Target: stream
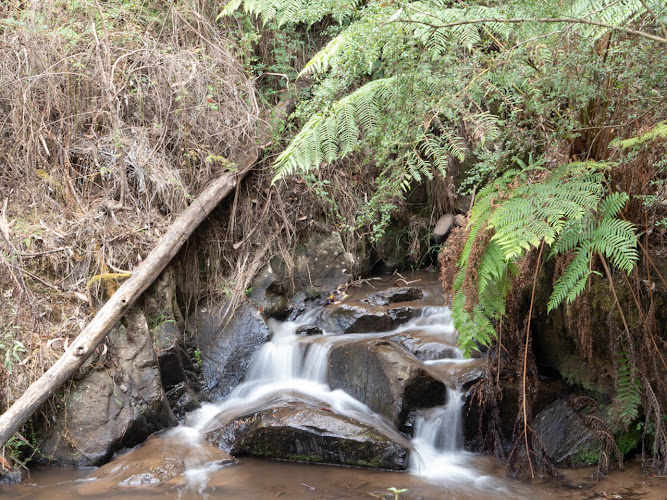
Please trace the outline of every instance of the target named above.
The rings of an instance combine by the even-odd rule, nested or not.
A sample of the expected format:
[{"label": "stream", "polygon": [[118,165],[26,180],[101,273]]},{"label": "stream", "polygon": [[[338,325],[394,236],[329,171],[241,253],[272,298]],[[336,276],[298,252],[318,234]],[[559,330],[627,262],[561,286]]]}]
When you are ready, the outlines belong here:
[{"label": "stream", "polygon": [[[324,330],[319,335],[300,335],[299,330],[315,323],[326,311],[321,307],[312,309],[293,321],[267,321],[273,336],[255,355],[243,382],[222,402],[205,405],[188,415],[182,426],[163,432],[134,451],[120,455],[100,469],[36,468],[21,485],[0,487],[0,498],[35,499],[42,500],[96,498],[208,498],[212,499],[263,498],[335,499],[354,498],[394,498],[389,488],[404,489],[399,498],[445,499],[516,498],[594,498],[616,495],[620,498],[666,499],[667,485],[664,479],[641,476],[637,466],[631,466],[624,471],[611,471],[608,481],[596,484],[590,478],[591,468],[566,470],[564,480],[521,482],[505,478],[503,466],[488,456],[463,451],[463,392],[459,381],[461,372],[479,365],[481,360],[465,360],[456,348],[456,338],[449,309],[436,304],[442,303],[437,279],[431,279],[421,288],[424,292],[423,305],[418,315],[390,331],[333,335]],[[207,437],[226,421],[245,426],[245,420],[235,420],[260,408],[278,411],[287,396],[289,402],[297,401],[367,426],[396,443],[404,443],[410,450],[407,472],[393,472],[362,468],[292,463],[244,456],[234,459],[221,459]],[[332,389],[330,382],[330,357],[333,347],[357,342],[374,342],[386,338],[399,338],[418,331],[423,345],[437,347],[438,356],[423,354],[420,363],[443,383],[446,391],[445,403],[416,413],[412,422],[412,436],[409,443],[391,419],[370,409],[368,405],[341,389]],[[156,480],[161,473],[167,480]]]}]

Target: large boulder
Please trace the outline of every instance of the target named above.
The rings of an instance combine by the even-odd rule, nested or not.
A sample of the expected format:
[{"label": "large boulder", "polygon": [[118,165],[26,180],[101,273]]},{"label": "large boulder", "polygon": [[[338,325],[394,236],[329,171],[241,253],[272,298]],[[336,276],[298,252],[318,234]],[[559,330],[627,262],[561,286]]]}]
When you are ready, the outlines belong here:
[{"label": "large boulder", "polygon": [[184,482],[183,473],[213,463],[217,465],[231,464],[234,460],[229,454],[201,440],[193,429],[179,428],[172,431],[153,434],[140,446],[121,455],[93,472],[91,480],[79,488],[78,492],[87,496],[100,496],[107,495],[120,487],[153,487],[163,484],[177,485]]},{"label": "large boulder", "polygon": [[201,360],[201,366],[204,379],[204,388],[213,399],[224,399],[243,378],[255,353],[270,338],[270,331],[260,313],[247,302],[243,302],[230,319],[226,319],[223,315],[210,311],[210,306],[200,305],[194,317],[194,333],[197,339]]},{"label": "large boulder", "polygon": [[349,417],[336,414],[322,402],[312,401],[292,395],[277,401],[271,401],[265,405],[231,419],[224,417],[207,428],[206,440],[235,455],[251,455],[305,462],[335,464],[398,470],[407,469],[410,443],[398,433],[389,434]]},{"label": "large boulder", "polygon": [[595,438],[593,430],[585,425],[583,418],[562,399],[559,399],[535,416],[534,429],[540,441],[544,445],[547,457],[553,464],[562,466],[571,465],[583,465],[597,462],[601,443]]},{"label": "large boulder", "polygon": [[330,352],[329,383],[332,389],[341,389],[365,404],[372,410],[387,417],[399,428],[411,409],[418,407],[431,407],[444,403],[446,391],[444,384],[432,376],[425,366],[408,351],[392,341],[381,339],[356,339],[336,344]]},{"label": "large boulder", "polygon": [[125,447],[135,446],[152,433],[165,427],[175,424],[175,419],[170,409],[161,381],[157,358],[145,316],[139,308],[133,306],[107,337],[108,351],[103,358],[96,354],[84,366],[84,375],[73,383],[56,418],[55,424],[50,427],[40,448],[42,456],[39,460],[61,465],[80,466],[98,465],[107,461],[115,451]]}]

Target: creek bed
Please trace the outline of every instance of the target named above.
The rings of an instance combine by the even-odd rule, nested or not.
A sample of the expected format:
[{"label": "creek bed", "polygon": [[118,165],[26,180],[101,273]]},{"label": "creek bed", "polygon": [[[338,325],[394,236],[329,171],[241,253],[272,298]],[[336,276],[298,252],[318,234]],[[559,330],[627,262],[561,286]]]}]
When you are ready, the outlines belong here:
[{"label": "creek bed", "polygon": [[120,500],[129,499],[171,498],[185,500],[206,498],[210,500],[221,499],[346,499],[383,498],[383,492],[389,499],[388,488],[408,489],[399,497],[403,499],[493,499],[497,498],[562,499],[628,498],[650,500],[664,500],[667,494],[667,479],[643,475],[638,464],[631,464],[623,471],[614,470],[609,473],[607,480],[596,483],[589,478],[595,468],[570,469],[561,471],[565,476],[563,480],[522,482],[505,478],[503,466],[487,456],[474,456],[474,466],[480,475],[478,480],[470,482],[429,481],[409,474],[364,469],[288,463],[254,458],[241,458],[237,464],[212,472],[205,484],[148,486],[138,488],[117,486],[103,491],[89,487],[93,484],[87,478],[95,476],[95,469],[38,468],[20,485],[0,487],[0,498],[44,500],[107,498]]}]

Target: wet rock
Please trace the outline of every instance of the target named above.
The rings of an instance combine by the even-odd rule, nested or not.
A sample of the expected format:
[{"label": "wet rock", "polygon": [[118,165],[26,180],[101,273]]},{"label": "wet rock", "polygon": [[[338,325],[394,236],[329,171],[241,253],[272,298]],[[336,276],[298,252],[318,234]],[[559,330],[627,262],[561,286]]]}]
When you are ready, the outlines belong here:
[{"label": "wet rock", "polygon": [[398,428],[412,408],[437,406],[444,403],[446,389],[443,383],[432,376],[423,364],[405,349],[393,342],[381,339],[362,339],[341,343],[334,346],[330,352],[329,383],[332,389],[341,389],[365,404],[375,412],[387,416]]},{"label": "wet rock", "polygon": [[343,304],[342,304],[325,309],[317,321],[318,326],[324,331],[331,334],[362,333],[391,330],[393,327],[393,322],[391,318],[385,314],[385,310],[375,310],[363,307]]},{"label": "wet rock", "polygon": [[296,334],[299,335],[311,336],[312,335],[319,335],[323,334],[322,330],[320,327],[313,325],[306,325],[300,327],[296,330]]},{"label": "wet rock", "polygon": [[234,460],[230,455],[192,435],[188,435],[188,430],[179,429],[166,433],[158,433],[151,436],[139,447],[116,457],[112,461],[93,472],[92,476],[97,479],[87,483],[78,489],[83,495],[106,495],[119,486],[131,487],[154,486],[167,483],[178,484],[185,481],[182,476],[186,470],[191,470],[212,463],[219,465],[231,464]]},{"label": "wet rock", "polygon": [[395,307],[387,310],[386,313],[390,318],[392,320],[392,324],[396,326],[403,324],[412,319],[419,316],[421,313],[421,308],[407,307]]},{"label": "wet rock", "polygon": [[16,484],[21,482],[23,478],[23,474],[21,470],[8,469],[0,466],[0,486],[5,485],[11,485]]},{"label": "wet rock", "polygon": [[210,313],[207,307],[200,306],[195,316],[195,324],[194,328],[201,354],[201,367],[204,379],[204,388],[214,399],[221,399],[228,395],[231,391],[243,379],[254,353],[270,338],[270,331],[259,312],[248,303],[244,301],[229,322],[220,315]]},{"label": "wet rock", "polygon": [[196,409],[200,406],[200,402],[196,392],[192,389],[190,385],[185,382],[181,382],[170,389],[167,393],[167,397],[170,403],[172,410],[176,416],[180,418],[184,417],[187,412],[190,412]]},{"label": "wet rock", "polygon": [[75,381],[69,392],[63,408],[57,415],[55,425],[50,427],[40,448],[42,457],[37,460],[60,465],[85,466],[102,464],[118,449],[136,445],[152,433],[175,423],[175,418],[170,409],[162,385],[156,354],[145,317],[139,308],[133,306],[108,336],[109,353],[115,353],[108,367],[99,362],[88,363],[85,376]]},{"label": "wet rock", "polygon": [[305,462],[335,464],[398,470],[407,469],[410,443],[398,433],[389,434],[350,418],[335,413],[323,404],[291,396],[232,419],[217,422],[206,435],[207,440],[235,455],[244,454]]},{"label": "wet rock", "polygon": [[452,337],[444,340],[441,335],[432,335],[427,332],[419,330],[409,330],[393,336],[389,337],[389,339],[401,345],[411,352],[421,361],[425,361],[460,358],[460,354],[455,346],[456,340],[452,331]]},{"label": "wet rock", "polygon": [[599,440],[595,439],[593,430],[586,426],[583,420],[563,399],[559,399],[537,415],[534,422],[534,429],[538,437],[545,448],[549,460],[556,465],[583,465],[597,462],[600,445]]},{"label": "wet rock", "polygon": [[330,334],[364,333],[390,331],[420,314],[420,309],[407,307],[390,309],[376,308],[359,305],[340,304],[324,309],[323,313],[317,320],[317,326],[322,330]]},{"label": "wet rock", "polygon": [[363,300],[372,306],[377,307],[399,302],[407,302],[417,300],[423,298],[423,293],[420,289],[412,287],[395,287],[380,291],[371,293]]},{"label": "wet rock", "polygon": [[253,281],[250,300],[268,316],[284,319],[288,316],[293,305],[289,300],[300,292],[310,299],[327,295],[331,291],[349,282],[358,264],[352,254],[346,252],[339,233],[312,232],[296,246],[293,258],[293,277],[288,274],[289,268],[280,256],[275,256],[258,274]]}]

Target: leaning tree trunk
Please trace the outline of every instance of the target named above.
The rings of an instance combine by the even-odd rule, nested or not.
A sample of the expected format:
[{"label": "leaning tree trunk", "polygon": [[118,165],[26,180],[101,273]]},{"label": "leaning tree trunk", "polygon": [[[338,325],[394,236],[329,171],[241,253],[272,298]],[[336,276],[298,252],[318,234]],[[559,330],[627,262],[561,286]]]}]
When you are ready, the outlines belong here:
[{"label": "leaning tree trunk", "polygon": [[[36,410],[60,388],[81,366],[107,334],[128,309],[155,280],[181,248],[191,234],[219,203],[232,191],[244,174],[226,172],[209,184],[201,194],[184,212],[180,214],[144,261],[133,271],[131,276],[110,298],[54,365],[29,387],[25,393],[0,417],[0,448],[27,421]],[[256,160],[258,152],[255,148],[238,165],[238,172],[246,172]]]}]

